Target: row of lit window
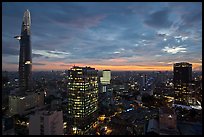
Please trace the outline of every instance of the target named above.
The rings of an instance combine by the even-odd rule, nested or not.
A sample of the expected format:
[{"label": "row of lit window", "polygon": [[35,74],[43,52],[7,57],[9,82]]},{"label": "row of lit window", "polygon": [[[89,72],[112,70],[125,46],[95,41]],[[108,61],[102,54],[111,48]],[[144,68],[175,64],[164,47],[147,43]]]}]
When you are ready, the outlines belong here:
[{"label": "row of lit window", "polygon": [[98,86],[97,82],[84,83],[83,81],[79,82],[79,81],[75,82],[70,83],[69,81],[68,85],[74,85],[72,86],[79,85],[84,85],[89,86],[87,85],[94,86]]},{"label": "row of lit window", "polygon": [[71,70],[76,71],[80,71],[78,70],[82,71],[82,68],[71,68]]},{"label": "row of lit window", "polygon": [[74,110],[80,110],[85,108],[82,106],[80,107],[73,107]]},{"label": "row of lit window", "polygon": [[76,82],[70,83],[69,81],[68,85],[72,85],[70,84],[75,85],[84,85],[84,83],[82,82]]}]

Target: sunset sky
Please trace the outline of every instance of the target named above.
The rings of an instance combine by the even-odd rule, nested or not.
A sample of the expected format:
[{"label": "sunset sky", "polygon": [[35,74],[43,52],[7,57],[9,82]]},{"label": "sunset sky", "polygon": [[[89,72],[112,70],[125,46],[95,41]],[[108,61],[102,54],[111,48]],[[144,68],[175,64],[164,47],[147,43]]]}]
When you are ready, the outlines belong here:
[{"label": "sunset sky", "polygon": [[45,2],[30,2],[8,3],[4,2],[2,5],[2,70],[13,71],[18,71],[18,63],[20,46],[18,41],[12,37],[20,34],[23,15],[24,11],[28,8],[31,13],[31,40],[33,63],[33,71],[44,70],[62,70],[69,69],[72,65],[86,66],[90,66],[100,70],[106,69],[115,70],[172,70],[173,63],[186,61],[193,64],[193,70],[202,70],[202,2],[189,3],[185,2],[181,3],[153,2],[116,2],[113,3],[109,2],[61,2],[57,3]]}]

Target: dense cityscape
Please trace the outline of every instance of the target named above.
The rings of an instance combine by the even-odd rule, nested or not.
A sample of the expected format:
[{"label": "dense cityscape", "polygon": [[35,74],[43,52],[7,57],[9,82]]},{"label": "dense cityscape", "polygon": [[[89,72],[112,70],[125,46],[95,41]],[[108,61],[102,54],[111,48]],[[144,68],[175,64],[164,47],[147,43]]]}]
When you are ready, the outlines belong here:
[{"label": "dense cityscape", "polygon": [[[32,11],[26,8],[22,14],[23,18],[21,28],[21,35],[13,36],[16,43],[19,43],[17,70],[8,70],[5,61],[2,68],[2,135],[202,135],[202,69],[196,69],[199,63],[187,60],[183,61],[179,60],[170,63],[170,69],[165,69],[161,70],[156,67],[152,69],[137,70],[132,70],[127,67],[123,70],[117,69],[117,65],[113,67],[100,68],[85,62],[81,65],[77,62],[66,66],[67,69],[56,70],[51,67],[50,70],[37,70],[33,71],[33,67],[38,66],[33,57],[34,54],[32,49],[34,45],[31,38],[33,35],[31,30],[34,20],[32,20]],[[175,54],[176,50],[170,49],[165,51]],[[21,26],[16,26],[19,30]],[[3,57],[9,56],[4,54]],[[155,14],[153,17],[157,18]],[[185,41],[183,37],[181,40]],[[121,52],[126,50],[124,48]]]}]

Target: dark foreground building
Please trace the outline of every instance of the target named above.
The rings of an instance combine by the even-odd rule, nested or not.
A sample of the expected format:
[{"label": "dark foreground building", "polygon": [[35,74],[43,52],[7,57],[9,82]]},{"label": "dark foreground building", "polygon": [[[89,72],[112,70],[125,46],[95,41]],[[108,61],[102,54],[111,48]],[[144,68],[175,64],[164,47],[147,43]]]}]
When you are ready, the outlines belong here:
[{"label": "dark foreground building", "polygon": [[184,104],[188,104],[189,101],[191,97],[191,93],[189,91],[189,85],[192,81],[192,64],[190,64],[186,62],[183,62],[179,63],[175,63],[174,66],[174,77],[173,82],[174,80],[175,97],[175,101],[178,102],[182,103],[183,102]]}]

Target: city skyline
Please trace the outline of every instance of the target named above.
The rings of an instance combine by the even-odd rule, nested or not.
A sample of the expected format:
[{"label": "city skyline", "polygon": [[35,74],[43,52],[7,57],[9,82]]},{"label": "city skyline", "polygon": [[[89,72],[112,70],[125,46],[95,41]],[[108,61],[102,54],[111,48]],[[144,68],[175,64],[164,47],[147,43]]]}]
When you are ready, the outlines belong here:
[{"label": "city skyline", "polygon": [[40,70],[66,70],[70,68],[74,65],[81,66],[90,66],[99,70],[109,69],[112,70],[139,70],[143,71],[148,70],[154,71],[167,70],[172,71],[173,64],[179,62],[189,62],[193,65],[193,70],[202,70],[202,7],[201,3],[169,3],[163,2],[159,3],[155,2],[141,3],[133,2],[135,3],[82,3],[27,3],[3,3],[2,6],[2,29],[3,27],[2,36],[2,70],[13,71],[17,71],[20,46],[13,37],[20,32],[22,17],[22,13],[28,8],[31,12],[32,20],[31,39],[33,59],[33,71]]}]

